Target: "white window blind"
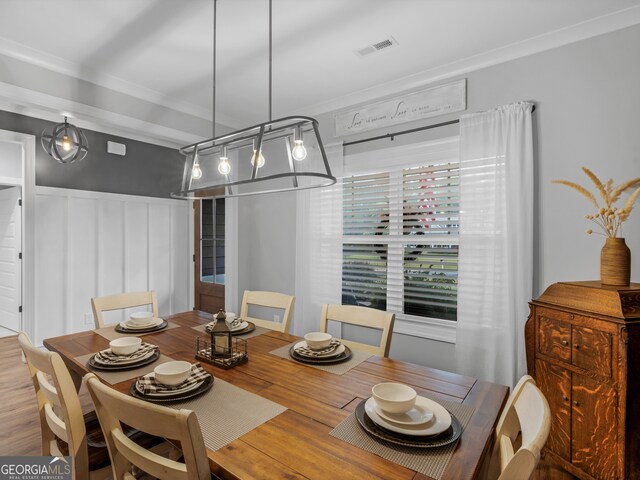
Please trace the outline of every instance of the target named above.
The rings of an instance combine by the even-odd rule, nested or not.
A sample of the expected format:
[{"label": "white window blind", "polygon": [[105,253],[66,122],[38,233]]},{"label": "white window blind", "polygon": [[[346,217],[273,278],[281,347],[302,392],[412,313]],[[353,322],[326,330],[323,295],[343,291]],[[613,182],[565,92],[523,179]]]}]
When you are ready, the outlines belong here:
[{"label": "white window blind", "polygon": [[371,173],[353,175],[343,178],[342,302],[395,312],[398,318],[419,323],[425,319],[456,320],[458,253],[459,185],[459,161],[450,149],[439,156],[425,147],[425,155],[412,153],[410,162]]}]

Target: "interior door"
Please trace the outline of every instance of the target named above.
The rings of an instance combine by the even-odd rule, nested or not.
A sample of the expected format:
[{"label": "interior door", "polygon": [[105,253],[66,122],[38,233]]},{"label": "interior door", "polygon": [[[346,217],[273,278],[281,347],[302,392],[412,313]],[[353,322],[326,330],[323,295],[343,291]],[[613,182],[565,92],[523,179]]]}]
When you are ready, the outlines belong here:
[{"label": "interior door", "polygon": [[195,250],[195,282],[195,309],[212,313],[225,308],[225,291],[224,287],[225,277],[225,198],[199,200],[194,202]]},{"label": "interior door", "polygon": [[4,327],[17,332],[21,330],[21,303],[22,299],[21,276],[21,209],[20,201],[21,193],[21,187],[15,186],[11,187],[4,187],[0,192],[0,326]]}]

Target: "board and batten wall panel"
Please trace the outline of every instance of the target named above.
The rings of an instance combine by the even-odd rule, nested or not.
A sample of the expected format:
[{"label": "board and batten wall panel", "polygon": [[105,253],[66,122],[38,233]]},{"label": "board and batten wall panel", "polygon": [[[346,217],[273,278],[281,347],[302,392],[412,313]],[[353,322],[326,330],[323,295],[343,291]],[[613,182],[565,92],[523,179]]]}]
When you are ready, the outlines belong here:
[{"label": "board and batten wall panel", "polygon": [[[35,309],[36,341],[40,344],[45,338],[94,328],[90,297],[135,291],[156,290],[160,315],[167,315],[188,309],[191,302],[189,296],[189,272],[190,248],[188,222],[191,210],[185,201],[42,187],[36,187],[36,302]],[[110,312],[104,315],[107,322],[122,321],[129,312]]]}]

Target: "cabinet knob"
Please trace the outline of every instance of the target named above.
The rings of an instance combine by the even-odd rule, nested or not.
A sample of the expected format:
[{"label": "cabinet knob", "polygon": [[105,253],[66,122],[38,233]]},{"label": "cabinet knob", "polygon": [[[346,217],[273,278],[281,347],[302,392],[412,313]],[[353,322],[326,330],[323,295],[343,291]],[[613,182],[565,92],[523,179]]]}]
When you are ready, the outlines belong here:
[{"label": "cabinet knob", "polygon": [[570,316],[570,319],[574,319],[574,314],[570,314],[569,318]]},{"label": "cabinet knob", "polygon": [[569,397],[567,396],[563,396],[563,398],[565,402],[569,401]]},{"label": "cabinet knob", "polygon": [[578,344],[574,344],[574,348],[577,350],[581,349],[580,348],[580,345]]},{"label": "cabinet knob", "polygon": [[577,401],[573,401],[573,404],[576,406],[580,406],[580,403]]},{"label": "cabinet knob", "polygon": [[566,346],[568,345],[568,341],[566,340],[562,340],[562,345]]}]

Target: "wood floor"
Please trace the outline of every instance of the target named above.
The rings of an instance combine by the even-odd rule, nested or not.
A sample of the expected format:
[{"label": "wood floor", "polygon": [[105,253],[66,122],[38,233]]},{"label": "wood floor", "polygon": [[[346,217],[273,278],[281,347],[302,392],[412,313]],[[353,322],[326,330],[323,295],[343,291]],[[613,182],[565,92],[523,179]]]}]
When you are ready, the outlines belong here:
[{"label": "wood floor", "polygon": [[[16,337],[0,338],[0,423],[3,431],[0,437],[0,456],[11,455],[40,455],[40,430],[37,407],[28,368],[22,361],[20,348]],[[555,464],[543,459],[532,477],[533,480],[573,480],[577,478],[565,472]],[[87,393],[81,391],[81,398],[84,410],[90,408],[90,399]]]}]

